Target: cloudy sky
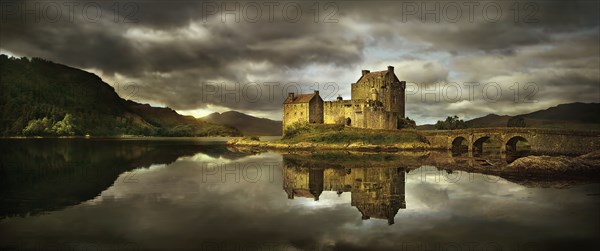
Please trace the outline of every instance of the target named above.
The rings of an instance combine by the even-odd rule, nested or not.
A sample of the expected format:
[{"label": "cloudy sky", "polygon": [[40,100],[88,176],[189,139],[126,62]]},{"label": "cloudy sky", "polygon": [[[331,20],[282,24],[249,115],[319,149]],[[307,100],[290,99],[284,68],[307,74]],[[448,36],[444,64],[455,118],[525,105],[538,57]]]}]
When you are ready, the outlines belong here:
[{"label": "cloudy sky", "polygon": [[236,110],[262,117],[281,119],[281,104],[287,92],[310,92],[318,88],[325,99],[333,99],[339,95],[350,98],[350,84],[359,78],[361,69],[385,70],[387,65],[393,65],[399,78],[408,82],[407,97],[407,115],[420,123],[431,123],[446,116],[455,114],[468,119],[492,113],[512,115],[541,109],[568,102],[600,102],[600,7],[598,1],[466,1],[428,1],[424,3],[408,1],[351,1],[320,3],[309,1],[279,2],[252,2],[236,1],[220,2],[183,0],[179,1],[154,0],[148,1],[4,1],[0,2],[0,52],[9,55],[43,58],[93,72],[115,87],[122,97],[158,106],[168,106],[182,113],[199,117],[214,112]]}]

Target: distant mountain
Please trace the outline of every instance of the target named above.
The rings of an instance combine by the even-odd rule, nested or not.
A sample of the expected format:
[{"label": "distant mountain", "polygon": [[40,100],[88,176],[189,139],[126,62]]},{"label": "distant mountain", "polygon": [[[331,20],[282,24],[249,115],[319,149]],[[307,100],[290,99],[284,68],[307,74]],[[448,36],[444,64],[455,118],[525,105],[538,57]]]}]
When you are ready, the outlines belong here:
[{"label": "distant mountain", "polygon": [[488,115],[470,120],[466,121],[465,122],[469,128],[475,128],[496,127],[506,127],[509,119],[511,118],[511,116],[505,115],[488,114]]},{"label": "distant mountain", "polygon": [[235,111],[230,111],[221,113],[216,112],[201,118],[202,120],[213,123],[234,127],[238,129],[245,135],[269,136],[274,135],[282,135],[282,122],[268,119],[264,118],[259,118]]},{"label": "distant mountain", "polygon": [[[522,117],[525,123],[526,127],[551,128],[574,129],[585,129],[583,130],[593,129],[597,130],[600,129],[600,116],[597,115],[600,110],[600,103],[583,103],[577,102],[575,103],[561,104],[547,109],[525,114],[516,115],[514,116],[490,114],[485,116],[466,121],[465,122],[469,128],[500,127],[506,127],[509,120],[515,117]],[[423,130],[431,130],[435,129],[434,125],[421,125],[416,128]]]},{"label": "distant mountain", "polygon": [[170,108],[153,107],[148,104],[142,104],[131,101],[126,101],[128,109],[136,114],[152,125],[153,125],[159,128],[166,128],[166,130],[159,130],[159,134],[166,136],[240,136],[241,132],[237,129],[233,127],[216,123],[207,122],[196,118],[192,116],[186,116],[178,114],[178,113]]},{"label": "distant mountain", "polygon": [[598,115],[600,111],[600,103],[582,103],[578,102],[576,103],[562,104],[557,106],[551,107],[547,109],[521,115],[517,115],[524,118],[526,125],[529,127],[558,128],[583,129],[600,129],[600,116]]},{"label": "distant mountain", "polygon": [[435,130],[435,125],[431,124],[424,124],[422,125],[417,125],[416,129],[421,130]]},{"label": "distant mountain", "polygon": [[52,136],[75,135],[110,136],[125,135],[168,136],[236,136],[241,133],[235,128],[216,124],[181,115],[169,108],[158,108],[120,98],[113,88],[94,74],[78,69],[37,58],[15,58],[0,54],[0,118],[2,122],[0,129],[0,136]]},{"label": "distant mountain", "polygon": [[522,115],[520,115],[530,119],[544,120],[565,121],[573,121],[581,123],[600,123],[600,116],[598,116],[600,109],[600,103],[585,103],[577,102],[575,103],[561,104],[547,109],[534,112]]}]

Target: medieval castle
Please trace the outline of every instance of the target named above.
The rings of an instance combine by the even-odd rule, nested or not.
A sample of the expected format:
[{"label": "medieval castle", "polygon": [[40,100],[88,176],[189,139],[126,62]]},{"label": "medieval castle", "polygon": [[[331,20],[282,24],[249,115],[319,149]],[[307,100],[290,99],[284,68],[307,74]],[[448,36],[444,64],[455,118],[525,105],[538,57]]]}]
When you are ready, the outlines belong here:
[{"label": "medieval castle", "polygon": [[344,100],[341,96],[334,101],[323,101],[318,92],[296,95],[290,92],[283,104],[283,130],[295,123],[341,124],[352,127],[375,129],[398,129],[400,120],[405,117],[405,92],[406,82],[398,79],[394,72],[394,67],[389,66],[386,71],[371,72],[363,69],[361,77],[356,82],[351,84],[351,100]]}]

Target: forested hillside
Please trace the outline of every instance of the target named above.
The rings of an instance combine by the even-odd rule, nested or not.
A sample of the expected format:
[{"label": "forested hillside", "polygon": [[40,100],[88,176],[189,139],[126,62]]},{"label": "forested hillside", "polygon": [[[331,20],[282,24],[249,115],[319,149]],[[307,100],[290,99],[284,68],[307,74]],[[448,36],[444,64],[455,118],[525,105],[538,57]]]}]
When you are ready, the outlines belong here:
[{"label": "forested hillside", "polygon": [[113,88],[97,76],[91,73],[38,58],[17,58],[0,55],[0,118],[2,122],[0,126],[0,134],[4,136],[57,136],[80,135],[103,136],[134,135],[159,136],[228,136],[241,135],[236,128],[216,124],[181,115],[169,108],[158,108],[125,100],[119,97]]}]

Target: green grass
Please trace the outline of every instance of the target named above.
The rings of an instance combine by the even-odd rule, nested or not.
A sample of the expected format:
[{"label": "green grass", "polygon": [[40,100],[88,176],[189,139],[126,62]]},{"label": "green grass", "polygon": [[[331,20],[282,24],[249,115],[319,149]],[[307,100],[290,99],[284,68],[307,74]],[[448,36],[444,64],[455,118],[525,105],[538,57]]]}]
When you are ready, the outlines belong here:
[{"label": "green grass", "polygon": [[344,127],[343,125],[320,125],[310,124],[308,125],[296,125],[286,131],[286,135],[280,140],[284,143],[296,143],[303,142],[316,143],[335,144],[364,143],[376,145],[388,145],[402,143],[424,142],[424,138],[420,133],[415,130],[374,130],[355,128]]}]

